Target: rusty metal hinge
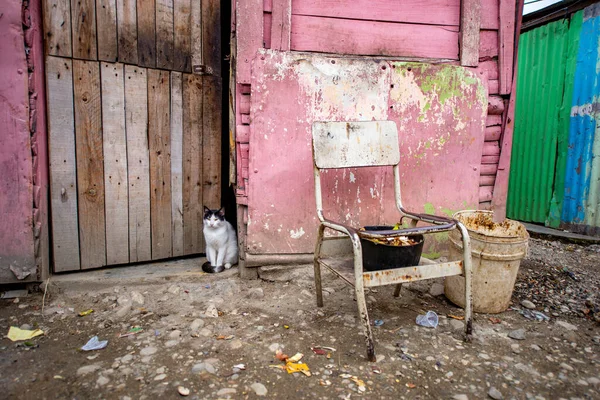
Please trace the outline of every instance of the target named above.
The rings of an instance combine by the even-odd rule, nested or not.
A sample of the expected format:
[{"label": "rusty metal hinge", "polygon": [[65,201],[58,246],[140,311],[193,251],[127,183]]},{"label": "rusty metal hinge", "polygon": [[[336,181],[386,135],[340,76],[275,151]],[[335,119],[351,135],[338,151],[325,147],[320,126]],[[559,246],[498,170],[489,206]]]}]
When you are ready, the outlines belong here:
[{"label": "rusty metal hinge", "polygon": [[207,75],[211,75],[213,74],[213,70],[211,67],[204,65],[193,65],[193,72],[194,74]]}]

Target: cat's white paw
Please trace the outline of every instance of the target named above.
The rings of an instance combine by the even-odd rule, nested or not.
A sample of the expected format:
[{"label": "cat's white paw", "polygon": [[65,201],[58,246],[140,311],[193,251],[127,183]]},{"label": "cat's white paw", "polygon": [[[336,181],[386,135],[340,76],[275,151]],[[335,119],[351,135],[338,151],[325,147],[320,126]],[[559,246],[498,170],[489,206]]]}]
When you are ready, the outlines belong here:
[{"label": "cat's white paw", "polygon": [[225,269],[230,269],[232,265],[231,263],[227,263],[224,265]]}]

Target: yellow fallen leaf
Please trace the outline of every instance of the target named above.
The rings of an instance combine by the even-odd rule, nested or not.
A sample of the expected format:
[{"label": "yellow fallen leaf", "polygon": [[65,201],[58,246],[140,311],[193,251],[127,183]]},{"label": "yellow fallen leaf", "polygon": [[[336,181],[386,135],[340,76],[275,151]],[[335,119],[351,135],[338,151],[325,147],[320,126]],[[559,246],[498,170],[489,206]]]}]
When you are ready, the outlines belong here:
[{"label": "yellow fallen leaf", "polygon": [[291,362],[294,363],[299,361],[303,358],[303,354],[301,353],[296,353],[295,355],[287,359],[287,362]]},{"label": "yellow fallen leaf", "polygon": [[27,340],[37,336],[43,335],[45,333],[41,329],[31,330],[23,330],[19,328],[11,326],[7,336],[10,340],[14,341],[18,341]]},{"label": "yellow fallen leaf", "polygon": [[94,310],[92,309],[88,309],[90,310],[83,311],[78,314],[81,317],[86,316],[94,312]]},{"label": "yellow fallen leaf", "polygon": [[452,315],[448,315],[448,317],[453,319],[460,320],[464,320],[464,316],[458,316]]},{"label": "yellow fallen leaf", "polygon": [[366,388],[365,385],[364,381],[355,376],[353,376],[349,379],[352,381],[357,385],[359,390],[361,391],[365,391]]},{"label": "yellow fallen leaf", "polygon": [[287,372],[290,374],[297,372],[301,372],[307,376],[311,376],[311,374],[308,365],[304,363],[297,363],[287,362],[285,367],[286,367]]}]

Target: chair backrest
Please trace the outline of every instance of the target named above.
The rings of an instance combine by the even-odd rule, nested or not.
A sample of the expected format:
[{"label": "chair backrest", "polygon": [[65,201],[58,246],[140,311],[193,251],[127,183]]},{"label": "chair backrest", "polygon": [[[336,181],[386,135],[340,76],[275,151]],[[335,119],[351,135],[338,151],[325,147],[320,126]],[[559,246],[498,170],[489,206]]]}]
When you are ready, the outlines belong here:
[{"label": "chair backrest", "polygon": [[394,121],[377,121],[339,122],[314,122],[312,126],[313,148],[313,154],[315,166],[320,169],[329,169],[353,167],[378,166],[394,166],[399,164],[400,158],[397,128]]}]

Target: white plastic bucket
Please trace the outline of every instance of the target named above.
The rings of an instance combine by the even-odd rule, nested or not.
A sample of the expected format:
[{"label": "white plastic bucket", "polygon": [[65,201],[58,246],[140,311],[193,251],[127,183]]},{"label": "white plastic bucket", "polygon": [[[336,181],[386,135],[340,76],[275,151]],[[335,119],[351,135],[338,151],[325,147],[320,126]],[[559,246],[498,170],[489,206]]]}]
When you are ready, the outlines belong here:
[{"label": "white plastic bucket", "polygon": [[[521,260],[527,255],[529,235],[524,226],[519,222],[507,219],[501,224],[493,224],[493,211],[459,211],[452,216],[463,223],[468,230],[471,241],[473,274],[472,288],[473,302],[473,311],[483,313],[499,313],[505,311],[509,305]],[[464,307],[465,298],[464,289],[464,277],[460,276],[445,277],[445,294],[448,299],[460,307]],[[457,229],[449,233],[450,245],[450,260],[461,260],[463,253],[461,236]]]}]

